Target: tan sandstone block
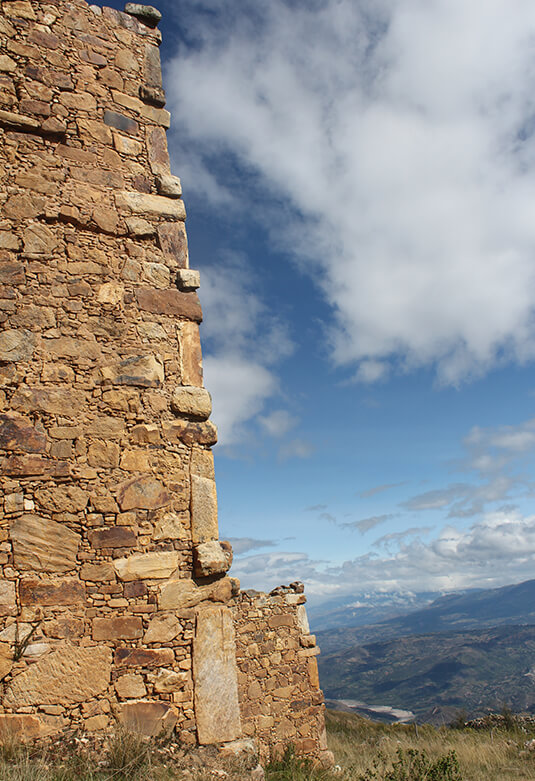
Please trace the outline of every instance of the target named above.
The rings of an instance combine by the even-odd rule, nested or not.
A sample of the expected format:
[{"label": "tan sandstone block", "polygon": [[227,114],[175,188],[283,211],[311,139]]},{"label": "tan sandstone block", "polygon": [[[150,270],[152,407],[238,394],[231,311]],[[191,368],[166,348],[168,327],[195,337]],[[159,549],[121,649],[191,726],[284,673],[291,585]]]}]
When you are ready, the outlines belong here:
[{"label": "tan sandstone block", "polygon": [[159,614],[150,621],[147,629],[142,640],[145,644],[170,642],[181,632],[182,626],[174,614]]},{"label": "tan sandstone block", "polygon": [[0,414],[0,449],[5,450],[21,451],[35,453],[39,453],[45,450],[47,438],[43,432],[36,429],[29,418],[13,413],[7,413],[5,414]]},{"label": "tan sandstone block", "polygon": [[171,501],[171,495],[163,485],[157,480],[150,476],[145,476],[141,477],[133,478],[117,486],[117,501],[122,511],[134,509],[146,509],[153,510],[168,505]]},{"label": "tan sandstone block", "polygon": [[136,698],[140,698],[145,696],[147,692],[145,684],[142,676],[138,674],[128,673],[121,676],[115,681],[115,689],[118,696],[124,699]]},{"label": "tan sandstone block", "polygon": [[211,479],[194,474],[191,474],[191,519],[192,539],[194,544],[202,543],[211,540],[217,540],[219,535],[218,530],[217,498],[215,481]]},{"label": "tan sandstone block", "polygon": [[15,519],[11,524],[10,535],[13,544],[15,565],[18,569],[39,571],[66,572],[75,568],[78,549],[82,538],[63,524],[57,523],[46,518],[28,514]]},{"label": "tan sandstone block", "polygon": [[173,393],[171,401],[171,407],[174,413],[180,415],[187,415],[201,420],[205,420],[210,416],[212,409],[212,403],[210,394],[206,389],[194,386],[178,386]]},{"label": "tan sandstone block", "polygon": [[207,600],[219,602],[228,602],[232,596],[232,579],[225,577],[214,583],[201,586],[197,586],[192,580],[184,578],[170,580],[161,586],[158,598],[158,606],[160,610],[180,610],[192,608]]},{"label": "tan sandstone block", "polygon": [[0,616],[14,615],[17,611],[17,606],[15,586],[13,582],[2,579],[0,582]]},{"label": "tan sandstone block", "polygon": [[19,590],[21,605],[40,605],[45,606],[68,605],[83,605],[85,602],[85,585],[76,578],[68,578],[60,580],[39,580],[35,578],[24,578],[20,581]]},{"label": "tan sandstone block", "polygon": [[87,459],[90,466],[97,467],[116,467],[119,465],[120,449],[116,443],[103,441],[98,441],[91,444],[88,449]]},{"label": "tan sandstone block", "polygon": [[122,725],[126,730],[140,734],[149,737],[154,737],[170,732],[174,727],[177,721],[177,716],[170,706],[163,702],[155,701],[141,701],[133,703],[126,703],[121,709],[119,720]]},{"label": "tan sandstone block", "polygon": [[170,218],[182,221],[186,219],[186,214],[184,204],[182,200],[171,199],[163,196],[147,194],[134,191],[122,191],[115,194],[116,205],[119,209],[128,210],[137,214],[143,214],[149,216],[156,216]]},{"label": "tan sandstone block", "polygon": [[109,640],[115,640],[138,639],[142,637],[143,633],[142,619],[140,617],[120,616],[109,618],[94,618],[92,625],[92,636],[94,641]]},{"label": "tan sandstone block", "polygon": [[231,611],[227,608],[219,606],[207,606],[198,612],[193,643],[193,669],[195,700],[195,710],[199,743],[207,744],[231,741],[241,736],[241,726],[238,695],[235,638]]},{"label": "tan sandstone block", "polygon": [[159,551],[142,554],[137,554],[112,561],[116,573],[119,578],[124,581],[159,579],[169,578],[174,571],[178,568],[179,562],[179,556],[177,552],[171,551]]},{"label": "tan sandstone block", "polygon": [[201,543],[194,547],[194,567],[195,575],[199,577],[207,577],[224,573],[230,568],[232,560],[219,541],[214,540]]},{"label": "tan sandstone block", "polygon": [[198,324],[194,322],[183,322],[178,325],[178,333],[180,353],[181,382],[185,385],[202,387],[203,383],[203,376],[202,355]]},{"label": "tan sandstone block", "polygon": [[4,702],[11,707],[53,704],[69,705],[85,701],[102,693],[108,688],[111,670],[111,649],[104,647],[78,647],[65,642],[57,646],[50,652],[14,678],[7,688]]},{"label": "tan sandstone block", "polygon": [[103,562],[96,564],[87,563],[83,565],[80,572],[80,576],[83,581],[100,582],[112,581],[115,580],[115,571],[111,562]]}]

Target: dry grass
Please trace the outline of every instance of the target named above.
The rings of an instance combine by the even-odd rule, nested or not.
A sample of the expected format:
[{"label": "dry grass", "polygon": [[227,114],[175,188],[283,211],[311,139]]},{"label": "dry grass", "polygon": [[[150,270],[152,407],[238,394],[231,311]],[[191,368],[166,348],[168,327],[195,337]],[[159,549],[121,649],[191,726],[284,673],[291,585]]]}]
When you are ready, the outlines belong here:
[{"label": "dry grass", "polygon": [[329,744],[343,772],[337,777],[349,781],[358,780],[372,765],[379,755],[385,756],[387,769],[396,757],[397,749],[414,749],[424,753],[433,761],[454,750],[458,760],[463,781],[535,781],[535,751],[526,750],[525,743],[535,736],[517,729],[485,731],[451,729],[447,727],[436,728],[429,725],[419,726],[417,730],[413,725],[385,725],[377,724],[350,714],[328,712]]},{"label": "dry grass", "polygon": [[[296,758],[289,752],[284,761],[274,762],[267,768],[266,781],[405,781],[448,781],[452,778],[468,781],[535,781],[535,752],[524,745],[535,736],[518,728],[483,730],[436,728],[429,726],[380,725],[347,713],[329,712],[327,718],[330,748],[334,752],[339,768],[335,772],[322,770]],[[172,744],[149,744],[129,734],[118,734],[100,754],[88,743],[75,737],[59,751],[57,744],[35,751],[11,741],[0,748],[0,781],[216,781],[250,781],[250,771],[247,767],[223,762],[215,750],[190,751]],[[391,770],[400,750],[403,758],[409,751],[418,752],[413,756],[426,757],[430,764],[454,750],[459,763],[459,775],[427,774],[414,775],[404,769]]]}]

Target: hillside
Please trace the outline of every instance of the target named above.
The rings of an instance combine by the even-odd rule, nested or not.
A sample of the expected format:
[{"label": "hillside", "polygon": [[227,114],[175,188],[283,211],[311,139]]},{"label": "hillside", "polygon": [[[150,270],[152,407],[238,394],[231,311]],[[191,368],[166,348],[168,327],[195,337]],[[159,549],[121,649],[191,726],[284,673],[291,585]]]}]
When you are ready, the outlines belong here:
[{"label": "hillside", "polygon": [[466,710],[470,716],[498,710],[506,704],[514,711],[535,710],[535,626],[505,626],[490,629],[409,636],[361,645],[319,657],[321,685],[328,700],[351,699],[413,711],[419,720],[438,724],[451,721],[459,710]]},{"label": "hillside", "polygon": [[495,589],[477,590],[450,594],[440,597],[427,606],[410,612],[406,610],[403,615],[364,625],[332,627],[326,632],[318,621],[315,628],[319,644],[324,654],[338,652],[356,645],[417,634],[429,634],[437,632],[476,630],[495,626],[516,625],[535,625],[535,579]]}]

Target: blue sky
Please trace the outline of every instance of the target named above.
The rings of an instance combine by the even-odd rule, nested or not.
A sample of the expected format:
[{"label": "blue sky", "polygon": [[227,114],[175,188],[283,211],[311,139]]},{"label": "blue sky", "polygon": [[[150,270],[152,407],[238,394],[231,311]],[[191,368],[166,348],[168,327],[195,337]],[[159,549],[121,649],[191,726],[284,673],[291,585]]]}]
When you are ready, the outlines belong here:
[{"label": "blue sky", "polygon": [[533,577],[535,558],[534,474],[535,436],[535,138],[535,5],[524,0],[308,0],[240,0],[162,0],[164,78],[172,120],[169,141],[174,173],[182,178],[192,267],[200,269],[206,387],[211,391],[221,440],[215,451],[222,537],[232,539],[236,553],[233,571],[245,587],[268,588],[296,579],[304,579],[310,599],[382,591],[424,591],[500,585]]}]

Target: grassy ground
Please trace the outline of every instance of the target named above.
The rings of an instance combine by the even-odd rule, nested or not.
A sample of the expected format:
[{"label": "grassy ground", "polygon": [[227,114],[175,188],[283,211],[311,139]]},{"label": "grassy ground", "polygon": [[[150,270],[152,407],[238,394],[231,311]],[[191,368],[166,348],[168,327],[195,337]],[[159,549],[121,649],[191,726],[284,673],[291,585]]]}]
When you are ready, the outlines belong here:
[{"label": "grassy ground", "polygon": [[[535,750],[526,745],[535,737],[535,728],[530,732],[510,721],[504,727],[485,730],[438,728],[427,726],[381,725],[347,713],[328,712],[329,743],[339,767],[332,771],[314,769],[311,764],[295,758],[290,750],[282,761],[271,763],[266,770],[266,781],[535,781]],[[76,739],[68,746],[51,746],[49,750],[37,753],[15,743],[7,743],[0,750],[0,781],[215,781],[250,781],[251,767],[222,762],[215,751],[192,752],[168,745],[150,746],[133,736],[121,735],[111,743],[107,751],[96,755],[89,744]]]}]

